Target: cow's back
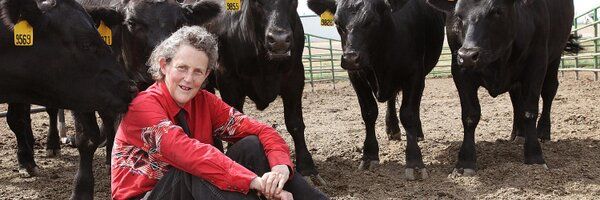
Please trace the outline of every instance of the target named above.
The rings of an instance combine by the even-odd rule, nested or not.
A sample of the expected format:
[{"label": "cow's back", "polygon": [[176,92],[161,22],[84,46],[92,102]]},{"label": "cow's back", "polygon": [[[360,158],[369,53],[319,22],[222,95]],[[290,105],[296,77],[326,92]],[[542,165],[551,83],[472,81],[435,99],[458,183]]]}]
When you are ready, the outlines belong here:
[{"label": "cow's back", "polygon": [[425,1],[417,0],[409,0],[402,8],[398,9],[393,13],[393,17],[397,19],[395,23],[399,30],[399,34],[395,37],[404,37],[403,39],[399,39],[405,43],[411,43],[411,50],[417,50],[422,52],[422,55],[424,59],[425,73],[429,73],[437,63],[442,49],[444,38],[445,14],[430,7]]},{"label": "cow's back", "polygon": [[574,9],[573,0],[545,0],[546,5],[549,13],[549,26],[550,33],[548,42],[549,58],[552,60],[560,57],[564,49],[567,40],[571,31],[571,28],[574,16]]}]

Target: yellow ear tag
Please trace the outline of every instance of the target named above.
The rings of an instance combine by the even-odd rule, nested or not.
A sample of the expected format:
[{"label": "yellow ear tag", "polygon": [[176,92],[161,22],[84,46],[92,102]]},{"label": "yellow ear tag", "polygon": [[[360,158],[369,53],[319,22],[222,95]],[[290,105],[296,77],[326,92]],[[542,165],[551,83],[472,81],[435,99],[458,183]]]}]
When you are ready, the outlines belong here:
[{"label": "yellow ear tag", "polygon": [[241,0],[225,0],[226,2],[226,10],[231,11],[239,11],[241,7]]},{"label": "yellow ear tag", "polygon": [[321,21],[321,26],[333,26],[334,24],[334,15],[329,11],[327,10],[320,15]]},{"label": "yellow ear tag", "polygon": [[33,46],[33,38],[34,40],[33,33],[33,27],[25,20],[20,20],[14,27],[14,45],[17,46]]},{"label": "yellow ear tag", "polygon": [[102,20],[98,28],[98,31],[103,39],[107,45],[112,45],[112,33],[111,29],[107,26],[105,24]]}]

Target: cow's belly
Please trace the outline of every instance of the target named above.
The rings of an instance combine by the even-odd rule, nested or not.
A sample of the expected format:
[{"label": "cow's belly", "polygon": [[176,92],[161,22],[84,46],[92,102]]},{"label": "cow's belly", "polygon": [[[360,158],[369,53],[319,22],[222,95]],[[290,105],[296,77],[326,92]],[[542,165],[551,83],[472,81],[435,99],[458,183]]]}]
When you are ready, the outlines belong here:
[{"label": "cow's belly", "polygon": [[246,87],[248,96],[256,105],[259,110],[265,109],[268,105],[276,99],[279,94],[281,82],[281,76],[269,76],[267,77],[254,78],[245,84],[250,87]]}]

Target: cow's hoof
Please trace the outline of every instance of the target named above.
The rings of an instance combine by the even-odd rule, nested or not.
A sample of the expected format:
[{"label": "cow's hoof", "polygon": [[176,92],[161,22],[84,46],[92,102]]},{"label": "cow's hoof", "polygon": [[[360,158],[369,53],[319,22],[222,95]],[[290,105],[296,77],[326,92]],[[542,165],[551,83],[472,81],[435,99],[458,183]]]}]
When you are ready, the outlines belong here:
[{"label": "cow's hoof", "polygon": [[379,160],[375,160],[367,161],[363,160],[359,165],[358,169],[361,170],[372,170],[379,166]]},{"label": "cow's hoof", "polygon": [[53,158],[58,157],[62,156],[61,155],[61,149],[47,149],[46,152],[47,157]]},{"label": "cow's hoof", "polygon": [[393,140],[397,141],[401,141],[401,132],[399,131],[391,133],[387,133],[388,137],[388,140],[392,141]]},{"label": "cow's hoof", "polygon": [[[320,175],[316,174],[317,175],[304,176],[304,178],[310,185],[315,186],[326,186],[327,184],[326,182]],[[314,180],[316,181],[313,181]]]},{"label": "cow's hoof", "polygon": [[416,177],[415,172],[415,170],[420,171],[420,179],[423,180],[427,179],[428,177],[428,173],[426,168],[419,169],[407,168],[405,170],[405,176],[407,180],[412,181],[419,179],[419,177]]},{"label": "cow's hoof", "polygon": [[476,175],[476,171],[473,169],[464,169],[463,172],[463,176],[471,177]]},{"label": "cow's hoof", "polygon": [[64,144],[70,147],[76,148],[77,146],[76,142],[76,138],[73,136],[66,136],[68,137],[64,137],[60,139],[62,144]]},{"label": "cow's hoof", "polygon": [[525,137],[521,136],[515,136],[512,140],[514,143],[521,144],[525,143]]},{"label": "cow's hoof", "polygon": [[537,165],[541,166],[544,170],[549,170],[549,166],[548,168],[547,164],[543,163],[545,164],[533,164],[537,166]]},{"label": "cow's hoof", "polygon": [[465,169],[459,169],[455,168],[451,174],[450,173],[449,177],[471,177],[476,175],[476,170],[467,168]]},{"label": "cow's hoof", "polygon": [[24,177],[34,177],[39,175],[39,169],[36,165],[35,167],[21,168],[19,168],[19,174]]}]

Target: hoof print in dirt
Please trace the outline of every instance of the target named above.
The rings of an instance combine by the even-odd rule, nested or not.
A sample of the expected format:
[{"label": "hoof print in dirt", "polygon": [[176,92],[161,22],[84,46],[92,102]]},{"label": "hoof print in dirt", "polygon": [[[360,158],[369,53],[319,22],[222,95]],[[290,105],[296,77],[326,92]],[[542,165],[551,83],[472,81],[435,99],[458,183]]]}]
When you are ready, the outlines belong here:
[{"label": "hoof print in dirt", "polygon": [[[419,180],[423,180],[428,179],[428,172],[426,168],[418,169],[410,168],[406,168],[405,171],[405,178],[410,181]],[[417,177],[417,175],[420,175],[420,177]],[[418,173],[415,173],[416,172]]]}]

